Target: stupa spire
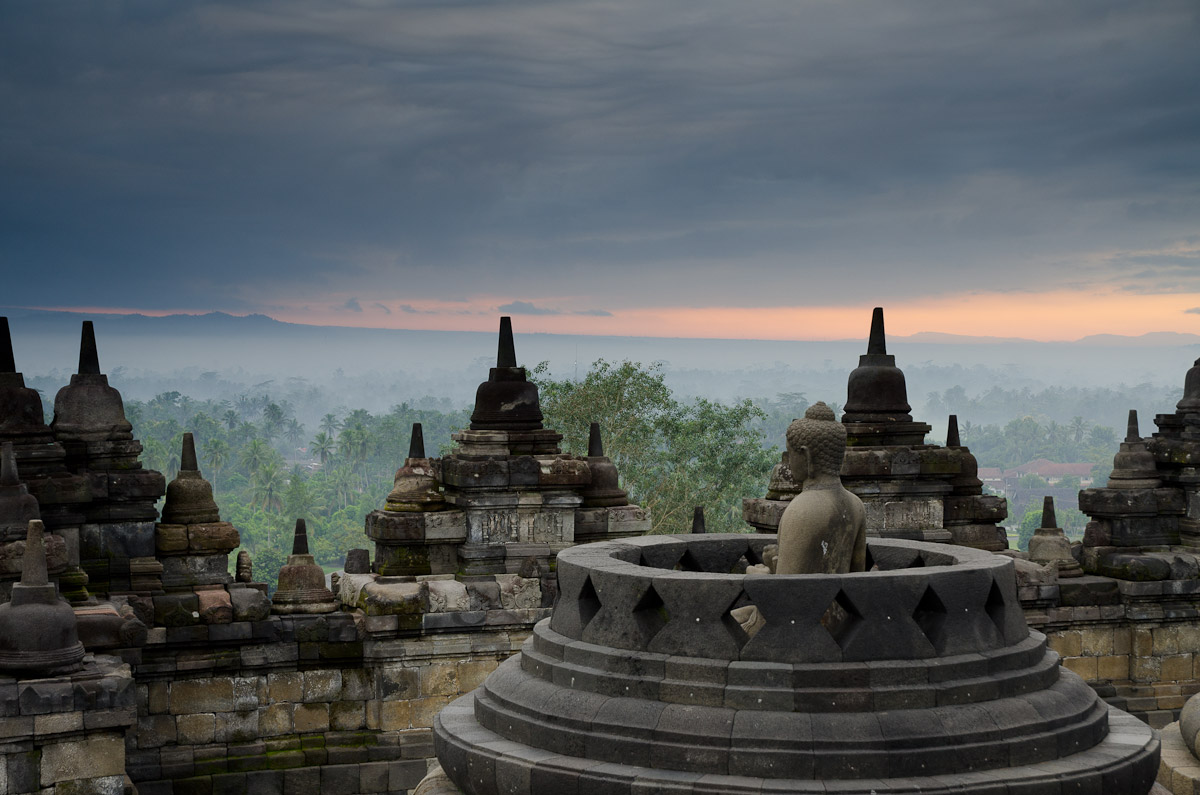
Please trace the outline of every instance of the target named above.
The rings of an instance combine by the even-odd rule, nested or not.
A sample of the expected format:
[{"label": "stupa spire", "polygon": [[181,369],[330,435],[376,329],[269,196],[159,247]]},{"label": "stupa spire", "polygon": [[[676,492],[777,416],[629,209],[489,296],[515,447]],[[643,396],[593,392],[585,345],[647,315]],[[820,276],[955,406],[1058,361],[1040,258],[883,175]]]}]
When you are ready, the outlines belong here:
[{"label": "stupa spire", "polygon": [[600,426],[598,422],[591,422],[589,430],[588,457],[600,457],[604,456],[604,450],[600,430]]},{"label": "stupa spire", "polygon": [[513,334],[510,316],[501,316],[500,321],[497,361],[497,368],[515,368],[517,364]]},{"label": "stupa spire", "polygon": [[884,316],[882,307],[874,307],[867,352],[868,355],[887,355],[884,323]]},{"label": "stupa spire", "polygon": [[9,326],[7,317],[0,317],[0,373],[16,373],[15,361]]},{"label": "stupa spire", "polygon": [[702,534],[707,533],[703,506],[695,506],[691,532],[694,534]]},{"label": "stupa spire", "polygon": [[949,415],[946,443],[945,447],[962,447],[961,443],[957,417],[954,413]]},{"label": "stupa spire", "polygon": [[1054,500],[1052,496],[1045,496],[1042,514],[1041,525],[1042,528],[1058,528],[1055,511]]},{"label": "stupa spire", "polygon": [[1133,443],[1141,441],[1138,417],[1136,409],[1130,409],[1127,422],[1127,435],[1125,441],[1128,443]]},{"label": "stupa spire", "polygon": [[193,434],[190,432],[184,432],[183,439],[180,463],[180,471],[192,471],[199,472]]},{"label": "stupa spire", "polygon": [[93,322],[83,320],[78,370],[78,374],[101,374],[98,358],[98,354]]},{"label": "stupa spire", "polygon": [[426,457],[423,436],[423,429],[421,423],[415,422],[412,426],[408,456],[409,459],[422,459]]},{"label": "stupa spire", "polygon": [[309,555],[309,551],[306,524],[304,518],[298,518],[295,525],[293,541],[292,555]]},{"label": "stupa spire", "polygon": [[40,520],[29,520],[28,531],[22,569],[21,584],[29,586],[44,586],[49,583],[44,538],[44,523]]}]

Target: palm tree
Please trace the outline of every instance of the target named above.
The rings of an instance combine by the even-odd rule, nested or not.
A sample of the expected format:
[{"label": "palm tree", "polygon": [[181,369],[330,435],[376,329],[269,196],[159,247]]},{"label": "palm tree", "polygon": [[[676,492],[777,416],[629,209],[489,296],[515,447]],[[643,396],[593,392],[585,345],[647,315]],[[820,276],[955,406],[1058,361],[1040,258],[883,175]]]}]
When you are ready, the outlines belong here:
[{"label": "palm tree", "polygon": [[287,479],[283,471],[275,459],[267,459],[255,473],[252,479],[253,493],[253,500],[265,510],[279,510],[282,506],[282,494],[287,484]]},{"label": "palm tree", "polygon": [[327,413],[322,419],[320,423],[320,429],[326,434],[331,437],[335,435],[340,430],[341,424],[333,413]]},{"label": "palm tree", "polygon": [[232,409],[228,409],[222,414],[222,419],[227,429],[232,431],[238,424],[241,419],[239,413]]},{"label": "palm tree", "polygon": [[310,444],[310,453],[318,457],[323,468],[335,449],[336,445],[335,441],[326,431],[321,431],[314,438]]},{"label": "palm tree", "polygon": [[271,459],[272,450],[264,440],[255,438],[242,451],[241,460],[242,466],[252,475],[257,474],[267,461]]},{"label": "palm tree", "polygon": [[230,447],[226,441],[218,438],[209,440],[204,446],[204,455],[211,474],[214,496],[216,494],[219,475],[228,462],[230,454]]},{"label": "palm tree", "polygon": [[286,421],[283,432],[285,438],[293,448],[297,448],[303,439],[305,432],[304,426],[294,418]]}]

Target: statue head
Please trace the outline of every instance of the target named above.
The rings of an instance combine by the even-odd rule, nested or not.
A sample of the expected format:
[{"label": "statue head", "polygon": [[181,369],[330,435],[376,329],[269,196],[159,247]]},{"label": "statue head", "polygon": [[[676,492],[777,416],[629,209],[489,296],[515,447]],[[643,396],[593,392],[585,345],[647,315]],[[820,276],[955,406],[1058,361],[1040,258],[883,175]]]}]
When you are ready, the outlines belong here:
[{"label": "statue head", "polygon": [[839,476],[846,449],[847,433],[845,427],[837,421],[833,411],[824,402],[818,402],[807,408],[804,418],[795,420],[789,426],[786,435],[788,462],[795,481],[802,482],[820,474]]}]

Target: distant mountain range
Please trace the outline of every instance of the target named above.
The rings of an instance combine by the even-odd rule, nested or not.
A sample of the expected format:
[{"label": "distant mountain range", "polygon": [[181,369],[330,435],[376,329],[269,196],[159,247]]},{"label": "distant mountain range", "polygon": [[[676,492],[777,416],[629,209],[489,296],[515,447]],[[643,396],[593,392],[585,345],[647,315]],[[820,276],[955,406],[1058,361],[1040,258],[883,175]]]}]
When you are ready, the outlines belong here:
[{"label": "distant mountain range", "polygon": [[[0,308],[10,321],[18,370],[63,380],[76,368],[80,320],[95,321],[102,369],[140,373],[218,374],[250,383],[293,377],[324,380],[379,374],[378,383],[452,378],[456,395],[464,383],[469,394],[496,356],[495,332],[397,330],[319,326],[282,322],[263,315],[236,316],[218,312],[157,317]],[[923,332],[909,336],[889,336],[888,349],[908,376],[910,397],[958,383],[975,390],[996,382],[1006,387],[1062,385],[1101,386],[1122,383],[1182,384],[1184,375],[1200,351],[1200,335],[1163,332],[1135,336],[1093,335],[1071,342],[1041,342],[1015,337],[992,337]],[[520,316],[514,318],[518,359],[528,367],[547,360],[556,376],[582,375],[596,359],[662,362],[666,373],[690,393],[718,397],[822,389],[815,394],[831,394],[828,384],[842,384],[866,348],[866,326],[862,338],[830,341],[740,340],[534,334],[522,333]]]}]

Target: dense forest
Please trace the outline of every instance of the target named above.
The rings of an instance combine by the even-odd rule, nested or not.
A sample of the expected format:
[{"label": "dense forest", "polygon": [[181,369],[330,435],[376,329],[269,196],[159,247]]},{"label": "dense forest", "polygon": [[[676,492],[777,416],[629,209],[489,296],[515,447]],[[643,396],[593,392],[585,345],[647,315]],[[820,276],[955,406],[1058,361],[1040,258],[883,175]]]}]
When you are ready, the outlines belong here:
[{"label": "dense forest", "polygon": [[[363,516],[381,506],[408,448],[411,424],[421,421],[429,455],[439,455],[451,449],[451,434],[469,424],[469,409],[435,397],[401,403],[382,413],[337,405],[318,415],[310,402],[298,410],[296,402],[319,396],[290,384],[269,384],[226,398],[197,400],[175,391],[161,393],[147,401],[127,400],[127,414],[144,446],[143,463],[174,477],[184,430],[195,433],[203,473],[212,483],[224,517],[238,527],[260,575],[270,580],[285,558],[295,517],[307,517],[313,554],[327,568],[341,565],[346,550],[367,545],[363,532]],[[779,453],[787,424],[809,405],[810,397],[799,391],[727,402],[682,397],[669,387],[662,365],[598,361],[579,377],[555,378],[544,363],[529,374],[539,384],[546,425],[564,434],[563,450],[585,455],[588,423],[600,421],[607,453],[616,461],[631,500],[652,509],[654,532],[683,532],[689,527],[693,506],[704,506],[710,531],[742,530],[741,499],[761,495]],[[991,390],[971,398],[959,387],[927,395],[926,405],[946,413],[959,412],[961,436],[983,467],[1011,468],[1041,456],[1054,461],[1093,463],[1096,478],[1106,478],[1119,437],[1113,427],[1084,419],[1083,409],[1067,423],[1048,418],[1073,402],[1092,413],[1122,415],[1129,404],[1168,408],[1177,398],[1169,390],[1143,387],[1106,389]],[[1030,409],[1001,424],[974,424],[970,419],[986,401]],[[1059,511],[1070,534],[1082,531],[1082,514]],[[945,424],[932,412],[931,443],[944,440]],[[1009,519],[1031,533],[1031,514]],[[300,416],[320,416],[305,424]],[[1143,434],[1153,431],[1143,419]]]}]

